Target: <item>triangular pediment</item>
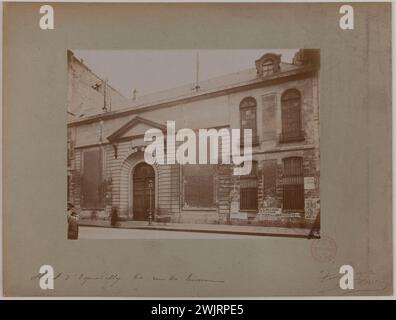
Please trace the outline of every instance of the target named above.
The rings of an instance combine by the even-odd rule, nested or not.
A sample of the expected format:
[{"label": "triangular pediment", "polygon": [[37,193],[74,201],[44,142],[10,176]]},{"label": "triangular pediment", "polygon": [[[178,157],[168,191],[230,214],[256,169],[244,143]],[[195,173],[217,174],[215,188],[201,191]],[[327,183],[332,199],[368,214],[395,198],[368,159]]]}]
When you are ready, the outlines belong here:
[{"label": "triangular pediment", "polygon": [[149,129],[157,128],[164,132],[166,131],[166,126],[156,122],[143,118],[139,116],[136,116],[118,129],[106,138],[111,142],[122,140],[127,140],[132,139],[135,137],[140,137],[144,136],[145,132]]}]

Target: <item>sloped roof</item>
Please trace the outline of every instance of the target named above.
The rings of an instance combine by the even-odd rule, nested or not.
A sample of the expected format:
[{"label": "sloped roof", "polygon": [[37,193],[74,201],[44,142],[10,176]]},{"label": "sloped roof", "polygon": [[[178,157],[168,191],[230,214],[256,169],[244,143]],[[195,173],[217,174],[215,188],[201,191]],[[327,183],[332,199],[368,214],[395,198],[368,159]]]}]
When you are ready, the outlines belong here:
[{"label": "sloped roof", "polygon": [[[194,89],[197,84],[193,83],[169,89],[148,94],[140,96],[136,100],[132,99],[126,99],[117,103],[112,105],[112,110],[118,110],[126,108],[131,108],[154,103],[158,103],[169,100],[176,99],[181,97],[192,96],[216,89],[222,89],[231,86],[236,86],[239,84],[244,84],[257,79],[257,72],[256,68],[250,68],[239,72],[233,73],[218,77],[213,78],[199,82],[199,90]],[[287,71],[300,68],[297,66],[286,63],[281,63],[281,71]]]},{"label": "sloped roof", "polygon": [[199,84],[199,90],[194,89],[197,84],[193,83],[173,88],[140,96],[135,99],[127,99],[112,103],[111,112],[99,112],[90,114],[86,114],[82,117],[71,121],[68,123],[76,123],[103,115],[109,116],[111,114],[121,113],[140,109],[152,105],[166,103],[192,97],[199,96],[204,94],[241,86],[258,83],[276,78],[292,75],[304,70],[313,68],[310,66],[300,66],[289,63],[281,62],[279,71],[273,74],[263,77],[258,77],[256,68],[252,68],[202,81]]}]

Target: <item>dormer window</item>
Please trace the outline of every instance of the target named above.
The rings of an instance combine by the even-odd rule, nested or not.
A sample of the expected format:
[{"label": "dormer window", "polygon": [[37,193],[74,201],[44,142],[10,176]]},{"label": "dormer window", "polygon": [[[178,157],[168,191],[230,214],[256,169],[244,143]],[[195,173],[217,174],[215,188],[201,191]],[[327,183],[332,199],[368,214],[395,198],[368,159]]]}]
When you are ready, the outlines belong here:
[{"label": "dormer window", "polygon": [[274,61],[271,59],[269,59],[263,63],[262,66],[262,75],[265,76],[270,74],[274,72]]},{"label": "dormer window", "polygon": [[258,76],[263,77],[267,76],[279,71],[280,69],[280,64],[281,58],[280,60],[281,55],[273,54],[274,53],[269,53],[264,55],[259,59],[255,61]]}]

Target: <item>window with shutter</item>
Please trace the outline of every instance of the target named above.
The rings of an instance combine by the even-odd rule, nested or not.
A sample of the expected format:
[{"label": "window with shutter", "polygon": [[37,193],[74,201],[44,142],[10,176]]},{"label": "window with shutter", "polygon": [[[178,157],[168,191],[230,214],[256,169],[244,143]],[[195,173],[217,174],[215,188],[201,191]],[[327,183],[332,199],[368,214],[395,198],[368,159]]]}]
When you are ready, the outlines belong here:
[{"label": "window with shutter", "polygon": [[184,208],[214,208],[216,204],[215,203],[215,183],[216,165],[196,164],[187,164],[182,166],[183,173]]},{"label": "window with shutter", "polygon": [[302,161],[302,157],[290,157],[283,160],[284,167],[283,170],[283,209],[286,210],[304,211],[304,182]]},{"label": "window with shutter", "polygon": [[281,98],[281,107],[282,123],[282,127],[281,142],[299,141],[304,139],[302,130],[301,129],[301,96],[299,91],[295,89],[290,89],[285,91]]},{"label": "window with shutter", "polygon": [[85,150],[83,152],[82,175],[82,186],[81,202],[82,208],[87,209],[102,209],[104,206],[104,202],[102,176],[102,151],[99,147],[95,149]]},{"label": "window with shutter", "polygon": [[249,175],[243,176],[240,177],[240,210],[258,210],[258,190],[257,167],[257,162],[253,161],[252,164],[252,169]]}]

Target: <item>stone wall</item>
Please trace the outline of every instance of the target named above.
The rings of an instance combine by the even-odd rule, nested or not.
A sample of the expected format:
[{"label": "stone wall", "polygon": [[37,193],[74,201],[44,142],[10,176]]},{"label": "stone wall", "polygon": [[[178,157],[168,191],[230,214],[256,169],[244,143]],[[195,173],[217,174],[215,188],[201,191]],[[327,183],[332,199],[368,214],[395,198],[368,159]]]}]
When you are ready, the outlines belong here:
[{"label": "stone wall", "polygon": [[109,84],[104,89],[103,80],[90,69],[80,60],[75,57],[73,53],[69,50],[67,54],[68,60],[68,111],[78,116],[96,114],[101,112],[105,102],[105,90],[106,92],[106,108],[111,109],[111,104],[115,104],[125,99],[126,98]]}]

